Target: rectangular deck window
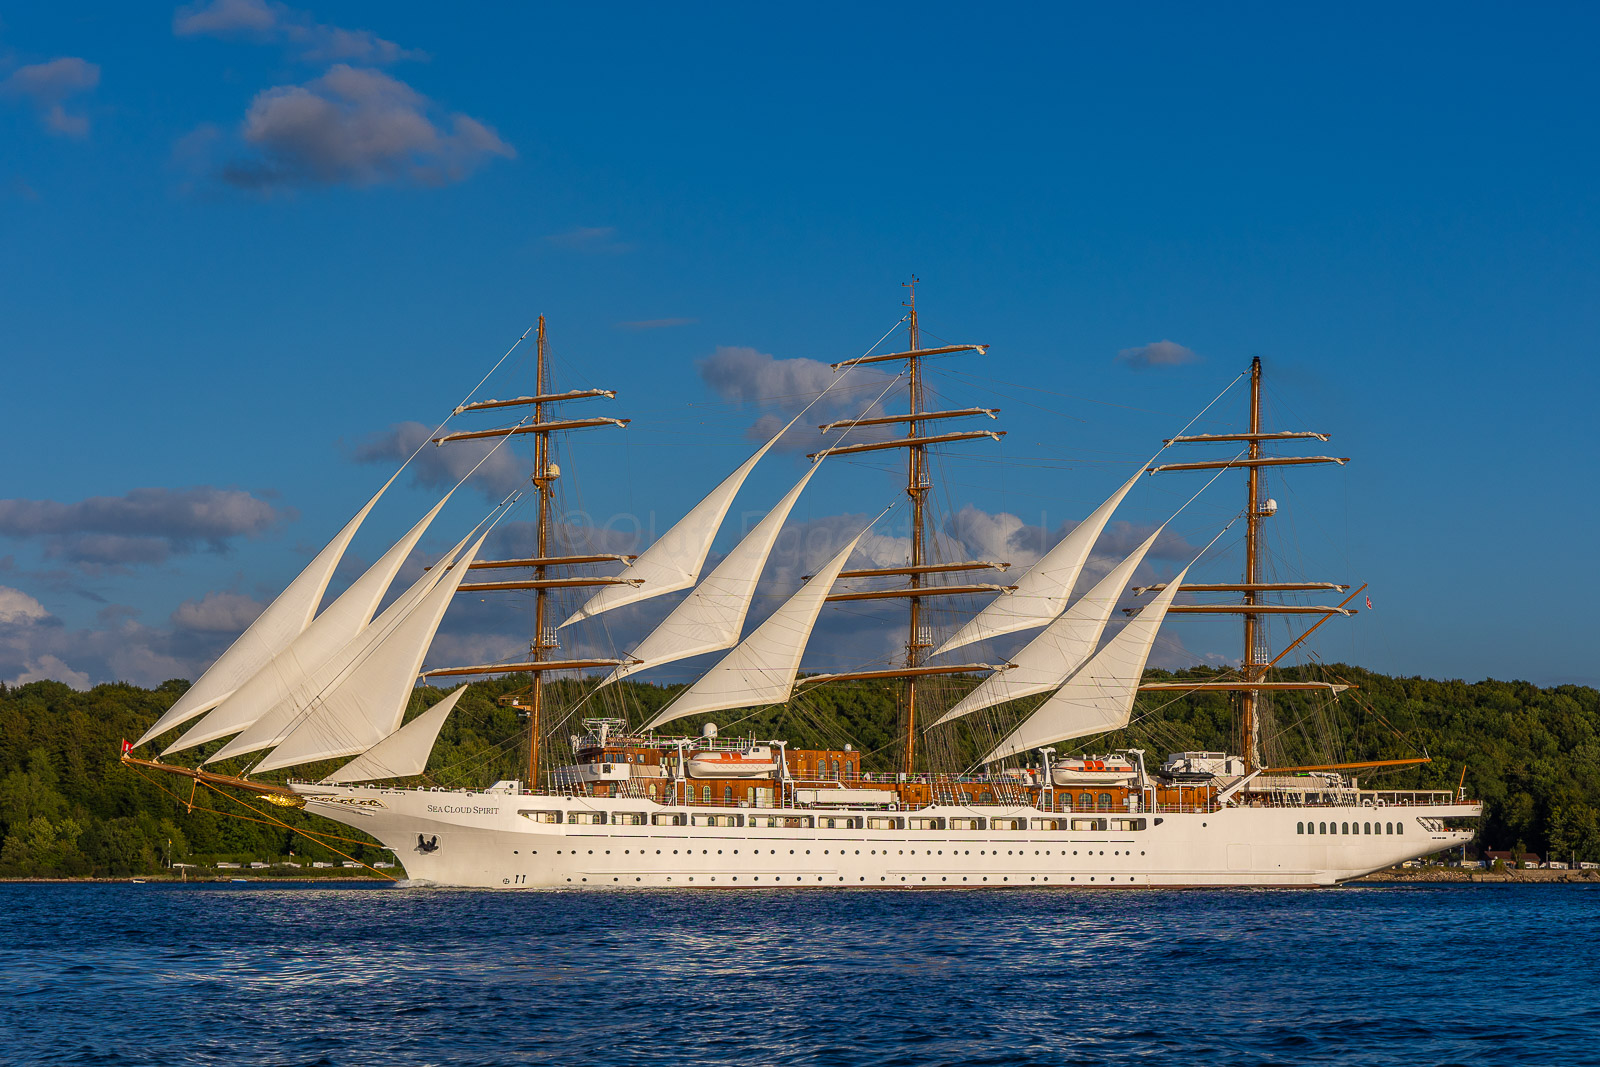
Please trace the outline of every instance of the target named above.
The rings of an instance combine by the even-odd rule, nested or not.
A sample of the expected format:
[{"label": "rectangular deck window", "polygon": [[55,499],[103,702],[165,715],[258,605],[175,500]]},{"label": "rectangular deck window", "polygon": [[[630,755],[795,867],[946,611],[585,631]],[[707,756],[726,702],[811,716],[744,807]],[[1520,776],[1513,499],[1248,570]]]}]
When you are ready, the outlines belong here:
[{"label": "rectangular deck window", "polygon": [[945,830],[945,819],[934,817],[914,817],[909,819],[909,828],[916,830]]},{"label": "rectangular deck window", "polygon": [[1101,819],[1093,819],[1073,818],[1071,828],[1075,831],[1103,831],[1107,829],[1107,820]]},{"label": "rectangular deck window", "polygon": [[739,827],[743,825],[744,817],[740,815],[726,815],[694,814],[690,823],[695,826],[710,827]]},{"label": "rectangular deck window", "polygon": [[659,813],[652,816],[652,823],[657,826],[683,826],[687,823],[685,813]]},{"label": "rectangular deck window", "polygon": [[981,818],[950,818],[949,825],[952,830],[985,830],[985,820]]},{"label": "rectangular deck window", "polygon": [[1017,830],[1026,829],[1027,824],[1027,820],[1019,818],[994,818],[990,820],[991,829],[996,830]]},{"label": "rectangular deck window", "polygon": [[1119,819],[1111,820],[1113,829],[1124,831],[1141,831],[1145,829],[1147,825],[1147,821],[1142,818],[1137,819]]},{"label": "rectangular deck window", "polygon": [[1067,828],[1067,819],[1035,818],[1030,821],[1030,828],[1034,830],[1059,831]]},{"label": "rectangular deck window", "polygon": [[876,816],[867,818],[867,828],[882,830],[896,830],[904,828],[903,820],[897,817]]},{"label": "rectangular deck window", "polygon": [[608,821],[605,812],[589,811],[573,811],[568,813],[567,820],[568,824],[593,825],[603,825]]},{"label": "rectangular deck window", "polygon": [[646,825],[647,821],[645,812],[620,812],[612,814],[612,822],[616,825]]},{"label": "rectangular deck window", "polygon": [[861,829],[864,821],[858,816],[818,816],[817,825],[822,828],[835,829]]},{"label": "rectangular deck window", "polygon": [[562,813],[558,811],[530,810],[520,810],[518,814],[532,821],[539,823],[560,823],[562,819]]},{"label": "rectangular deck window", "polygon": [[815,824],[812,816],[792,816],[758,815],[750,817],[749,826],[760,828],[809,829]]}]

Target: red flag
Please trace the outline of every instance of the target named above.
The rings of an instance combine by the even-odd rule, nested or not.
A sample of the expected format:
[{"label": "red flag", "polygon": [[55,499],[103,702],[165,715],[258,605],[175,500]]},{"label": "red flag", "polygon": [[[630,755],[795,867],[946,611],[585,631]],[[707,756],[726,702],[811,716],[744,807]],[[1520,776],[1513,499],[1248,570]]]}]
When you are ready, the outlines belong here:
[{"label": "red flag", "polygon": [[121,748],[121,754],[125,755],[131,752],[133,745],[125,739],[122,739]]},{"label": "red flag", "polygon": [[1365,604],[1367,609],[1371,610],[1373,606],[1369,595],[1365,597]]}]

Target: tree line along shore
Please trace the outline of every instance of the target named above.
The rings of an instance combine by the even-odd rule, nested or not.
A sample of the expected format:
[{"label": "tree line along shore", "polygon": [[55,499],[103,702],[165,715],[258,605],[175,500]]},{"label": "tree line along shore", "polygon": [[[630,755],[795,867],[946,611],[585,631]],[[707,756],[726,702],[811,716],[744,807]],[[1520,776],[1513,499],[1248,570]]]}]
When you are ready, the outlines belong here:
[{"label": "tree line along shore", "polygon": [[[191,797],[186,780],[142,775],[119,764],[121,740],[137,738],[189,685],[174,679],[152,689],[121,683],[99,685],[85,692],[51,680],[0,688],[0,879],[124,878],[163,875],[193,864],[191,877],[373,876],[372,871],[313,867],[318,863],[392,863],[396,858],[360,834],[287,808],[258,811],[201,787]],[[1534,853],[1565,861],[1600,860],[1600,689],[1489,680],[1472,683],[1386,676],[1341,664],[1286,670],[1283,675],[1354,683],[1332,710],[1308,694],[1274,694],[1275,756],[1301,764],[1407,758],[1426,751],[1432,763],[1362,773],[1362,785],[1399,789],[1456,789],[1464,767],[1466,793],[1485,802],[1479,848]],[[812,689],[785,708],[725,716],[742,736],[787,737],[798,747],[853,744],[867,754],[864,770],[891,770],[896,726],[895,694],[882,686]],[[524,725],[515,709],[498,706],[495,698],[526,685],[529,679],[511,676],[473,684],[447,721],[430,760],[425,784],[473,786],[522,775]],[[1092,742],[1095,752],[1130,746],[1148,749],[1153,760],[1176,750],[1239,750],[1227,694],[1202,692],[1141,705],[1130,728]],[[629,705],[646,713],[664,705],[680,687],[623,681],[617,688]],[[941,753],[951,761],[975,758],[983,743],[977,728],[945,737]],[[588,683],[564,681],[547,686],[550,707],[574,707]],[[1150,680],[1208,679],[1218,672],[1197,669],[1177,673],[1151,671]],[[443,691],[422,686],[412,696],[412,715],[439,699]],[[320,843],[295,829],[355,839]],[[299,864],[299,868],[249,869],[250,863]],[[959,676],[945,681],[954,691],[977,682]],[[306,778],[328,773],[313,765],[298,770]],[[698,720],[684,720],[685,731],[698,731]]]}]

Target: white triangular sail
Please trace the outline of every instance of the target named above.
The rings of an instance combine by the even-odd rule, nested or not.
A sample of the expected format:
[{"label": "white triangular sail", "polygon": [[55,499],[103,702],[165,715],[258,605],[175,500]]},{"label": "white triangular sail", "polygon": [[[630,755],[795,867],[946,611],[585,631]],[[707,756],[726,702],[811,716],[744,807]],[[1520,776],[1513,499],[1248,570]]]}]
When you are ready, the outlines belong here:
[{"label": "white triangular sail", "polygon": [[1103,733],[1120,728],[1128,723],[1142,675],[1164,616],[1187,573],[1187,566],[1136,616],[1055,693],[981,761],[988,763],[1064,740]]},{"label": "white triangular sail", "polygon": [[761,574],[782,527],[818,465],[811,466],[800,480],[683,601],[631,651],[630,658],[639,662],[620,664],[601,684],[608,684],[635,672],[704,653],[729,648],[738,642]]},{"label": "white triangular sail", "polygon": [[336,567],[359,527],[397,475],[397,471],[281,593],[139,739],[134,748],[216,707],[309,626]]},{"label": "white triangular sail", "polygon": [[206,760],[207,764],[270,747],[284,739],[322,692],[332,685],[373,645],[394,629],[405,616],[453,569],[453,564],[475,531],[453,548],[450,553],[422,575],[365,629],[310,674],[290,693]]},{"label": "white triangular sail", "polygon": [[163,752],[165,756],[246,729],[304,683],[310,675],[367,627],[400,567],[452,495],[448,492],[413,528],[313,620],[312,624],[266,665]]},{"label": "white triangular sail", "polygon": [[1144,542],[1028,644],[1011,657],[1011,666],[990,674],[982,683],[931,725],[936,726],[982,709],[1051,690],[1063,684],[1088,658],[1098,644],[1116,604],[1134,572],[1165,526],[1152,533]]},{"label": "white triangular sail", "polygon": [[426,654],[453,596],[487,535],[487,531],[455,567],[397,625],[372,646],[335,684],[323,693],[295,729],[253,769],[258,772],[364,752],[399,728]]},{"label": "white triangular sail", "polygon": [[710,670],[645,725],[647,730],[680,718],[725,709],[771,705],[786,702],[792,692],[801,657],[827,595],[866,530],[862,531],[790,598]]},{"label": "white triangular sail", "polygon": [[756,464],[787,430],[787,426],[733,472],[671,528],[636,558],[626,572],[629,583],[604,587],[562,623],[561,628],[616,608],[687,588],[695,584],[717,533],[735,496]]},{"label": "white triangular sail", "polygon": [[408,777],[422,773],[445,719],[468,687],[463,685],[450,693],[421,714],[321,781],[327,784],[372,781]]},{"label": "white triangular sail", "polygon": [[1141,469],[1089,516],[1047,552],[1015,582],[1013,591],[1001,594],[941,645],[932,655],[937,656],[963,646],[1018,631],[1045,625],[1064,610],[1093,546],[1113,513],[1145,470]]}]

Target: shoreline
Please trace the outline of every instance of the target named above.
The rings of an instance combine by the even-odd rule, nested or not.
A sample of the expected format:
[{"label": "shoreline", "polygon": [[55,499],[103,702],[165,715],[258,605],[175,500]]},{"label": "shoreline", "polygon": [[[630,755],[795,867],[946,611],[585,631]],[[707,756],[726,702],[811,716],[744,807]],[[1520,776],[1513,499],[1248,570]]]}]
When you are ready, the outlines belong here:
[{"label": "shoreline", "polygon": [[1351,880],[1348,884],[1393,883],[1413,883],[1555,884],[1600,883],[1600,870],[1511,869],[1500,871],[1437,867],[1394,869],[1376,872]]}]

